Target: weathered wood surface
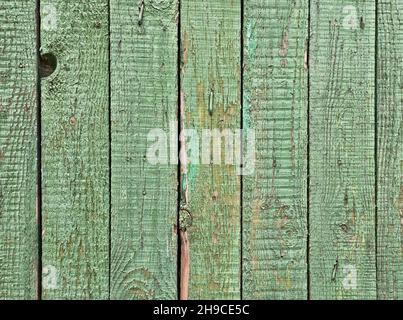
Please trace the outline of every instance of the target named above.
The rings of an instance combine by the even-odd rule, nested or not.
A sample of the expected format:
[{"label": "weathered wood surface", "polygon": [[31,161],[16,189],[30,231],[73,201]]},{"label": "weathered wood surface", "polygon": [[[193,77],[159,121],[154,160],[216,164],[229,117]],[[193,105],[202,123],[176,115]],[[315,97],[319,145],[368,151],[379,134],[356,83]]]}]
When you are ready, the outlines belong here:
[{"label": "weathered wood surface", "polygon": [[35,22],[35,1],[3,1],[0,5],[0,299],[32,299],[36,298],[37,276],[37,262],[38,256],[37,245],[36,206],[36,167],[37,159],[36,144],[37,92],[36,88],[37,64]]},{"label": "weathered wood surface", "polygon": [[377,182],[377,218],[377,239],[378,243],[377,251],[378,299],[403,299],[403,193],[403,97],[402,93],[403,85],[402,69],[403,61],[403,2],[396,0],[380,0],[378,2],[377,85],[377,123],[378,127],[377,170],[378,177]]},{"label": "weathered wood surface", "polygon": [[[174,0],[152,1],[111,0],[111,110],[112,176],[111,189],[112,193],[111,240],[111,299],[174,299],[178,298],[177,285],[177,156],[177,103],[177,67],[178,53],[177,46],[178,2]],[[164,153],[166,143],[171,145],[170,134],[173,134],[173,148]],[[169,159],[173,164],[165,163]]]},{"label": "weathered wood surface", "polygon": [[42,294],[44,299],[101,299],[108,298],[109,286],[109,219],[108,114],[108,0],[97,0],[74,2],[66,0],[46,1],[41,1],[41,54],[53,53],[57,60],[57,67],[55,72],[41,81],[42,143],[42,281]]},{"label": "weathered wood surface", "polygon": [[375,1],[348,1],[313,0],[311,4],[310,55],[309,65],[310,71],[310,148],[309,164],[310,180],[309,216],[310,244],[309,268],[310,272],[310,295],[312,299],[350,299],[363,298],[368,299],[376,297],[375,228],[375,104],[374,88],[375,36]]},{"label": "weathered wood surface", "polygon": [[307,189],[307,110],[308,102],[307,71],[308,3],[302,0],[294,1],[284,0],[272,2],[261,0],[245,1],[244,32],[244,99],[243,112],[244,130],[255,130],[256,142],[256,159],[255,170],[252,174],[243,176],[243,299],[305,299],[307,295],[307,266],[306,262],[307,218],[306,201]]},{"label": "weathered wood surface", "polygon": [[[241,299],[403,299],[403,192],[402,21],[403,4],[398,0],[310,0],[287,0],[265,1],[162,0],[16,1],[0,1],[0,299]],[[241,140],[247,155],[253,143],[247,133],[255,133],[255,163],[239,167],[238,154],[228,157],[228,146],[236,152]],[[226,132],[231,132],[232,144],[215,136]],[[179,142],[178,127],[189,129]],[[36,31],[35,10],[39,10],[40,26]],[[43,57],[38,66],[37,39]],[[214,130],[209,145],[205,129]],[[220,164],[216,162],[217,151],[221,152]],[[237,132],[241,127],[244,134],[243,141]]]},{"label": "weathered wood surface", "polygon": [[[234,130],[240,128],[241,62],[240,44],[241,28],[241,2],[228,0],[220,1],[213,0],[199,1],[182,0],[181,6],[181,107],[184,113],[183,125],[185,129],[195,129],[201,141],[202,129]],[[182,172],[182,186],[181,207],[190,211],[193,218],[192,226],[187,229],[190,252],[189,299],[233,299],[240,298],[240,179],[235,165],[225,164],[224,147],[220,148],[222,152],[221,164],[210,164],[213,160],[212,151],[209,158],[206,148],[189,144],[187,158],[189,162],[186,172]],[[198,154],[200,159],[208,164],[196,164]],[[192,137],[189,131],[188,138],[193,141]],[[210,150],[215,147],[211,143]],[[200,149],[200,154],[194,150]]]}]

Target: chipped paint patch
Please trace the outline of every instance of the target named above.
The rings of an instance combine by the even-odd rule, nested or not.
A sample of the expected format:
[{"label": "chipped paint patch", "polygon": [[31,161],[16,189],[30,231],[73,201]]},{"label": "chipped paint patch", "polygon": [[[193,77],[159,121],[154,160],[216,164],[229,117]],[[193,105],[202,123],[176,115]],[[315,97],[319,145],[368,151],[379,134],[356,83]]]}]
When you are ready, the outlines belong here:
[{"label": "chipped paint patch", "polygon": [[343,28],[345,29],[354,30],[358,28],[358,20],[357,9],[356,7],[352,5],[348,5],[348,6],[343,7],[343,13],[345,16],[343,20]]},{"label": "chipped paint patch", "polygon": [[356,290],[357,288],[357,270],[355,266],[351,265],[345,265],[343,268],[344,280],[343,278],[342,284],[344,289],[347,290]]},{"label": "chipped paint patch", "polygon": [[257,46],[257,42],[255,32],[255,23],[250,22],[247,24],[246,37],[246,50],[248,58],[251,59],[254,57]]},{"label": "chipped paint patch", "polygon": [[55,5],[51,4],[44,4],[41,10],[41,25],[43,30],[46,31],[54,31],[57,29],[58,19],[57,9],[56,9]]}]

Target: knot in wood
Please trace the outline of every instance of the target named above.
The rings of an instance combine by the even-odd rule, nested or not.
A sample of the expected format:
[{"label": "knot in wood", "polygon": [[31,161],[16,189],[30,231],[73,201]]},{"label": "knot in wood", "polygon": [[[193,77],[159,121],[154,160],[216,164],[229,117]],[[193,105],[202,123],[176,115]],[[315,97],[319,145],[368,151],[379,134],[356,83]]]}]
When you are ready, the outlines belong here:
[{"label": "knot in wood", "polygon": [[189,210],[185,208],[181,208],[179,212],[179,226],[180,230],[185,231],[187,230],[187,228],[191,227],[193,218]]}]

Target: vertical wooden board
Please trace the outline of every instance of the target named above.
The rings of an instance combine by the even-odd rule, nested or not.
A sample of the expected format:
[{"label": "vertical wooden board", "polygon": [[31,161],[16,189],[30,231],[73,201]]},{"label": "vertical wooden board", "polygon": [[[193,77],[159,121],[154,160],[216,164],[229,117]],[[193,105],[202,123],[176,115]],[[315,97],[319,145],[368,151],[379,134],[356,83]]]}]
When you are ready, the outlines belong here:
[{"label": "vertical wooden board", "polygon": [[111,0],[111,71],[112,153],[112,224],[111,245],[112,251],[111,264],[111,299],[177,299],[177,237],[176,233],[177,213],[177,170],[178,166],[177,107],[177,67],[178,53],[177,46],[178,2],[174,0],[133,1],[129,0]]},{"label": "vertical wooden board", "polygon": [[403,46],[403,2],[396,0],[378,0],[378,17],[377,88],[378,164],[378,169],[377,224],[378,228],[377,237],[378,244],[377,251],[378,299],[403,299],[403,230],[402,226],[403,218],[403,119],[402,94],[403,84],[402,80]]},{"label": "vertical wooden board", "polygon": [[306,1],[277,0],[272,2],[261,0],[245,1],[244,32],[244,106],[243,111],[244,129],[255,131],[256,141],[256,157],[255,170],[252,174],[243,176],[243,298],[248,299],[307,299],[307,266],[306,262],[307,216],[307,114],[308,98],[307,67],[308,5]]},{"label": "vertical wooden board", "polygon": [[312,299],[368,299],[376,297],[375,228],[375,119],[374,90],[375,2],[359,0],[351,1],[312,0],[311,4],[310,51],[310,158],[309,162],[310,180],[310,205],[309,209],[310,245],[310,295]]},{"label": "vertical wooden board", "polygon": [[[200,143],[203,129],[218,130],[228,129],[233,133],[240,128],[240,104],[241,80],[240,59],[241,5],[240,1],[226,0],[222,1],[210,0],[198,1],[182,0],[181,5],[181,105],[183,111],[183,128],[196,130]],[[193,218],[191,226],[187,229],[190,252],[190,277],[188,285],[190,299],[236,299],[240,297],[240,177],[234,164],[224,164],[225,150],[222,146],[222,162],[213,164],[203,164],[199,159],[213,160],[207,154],[207,148],[199,144],[198,149],[195,144],[186,151],[194,153],[187,155],[188,163],[186,172],[182,172],[182,183],[183,195],[181,199],[181,207],[189,211]],[[195,142],[189,131],[188,138]],[[215,147],[210,143],[210,152]],[[200,151],[198,158],[195,149]]]},{"label": "vertical wooden board", "polygon": [[0,299],[34,299],[36,295],[37,269],[37,226],[35,221],[36,211],[36,162],[37,158],[36,147],[37,92],[36,88],[37,66],[35,19],[35,1],[2,1],[0,5],[0,175]]},{"label": "vertical wooden board", "polygon": [[[42,92],[42,217],[42,287],[44,299],[101,299],[108,298],[109,268],[109,218],[108,101],[108,0],[95,0],[74,2],[66,0],[47,1],[43,0],[41,4],[41,54],[53,53],[57,60],[57,67],[54,73],[43,79],[41,84]],[[51,69],[53,59],[46,59],[47,69]]]}]

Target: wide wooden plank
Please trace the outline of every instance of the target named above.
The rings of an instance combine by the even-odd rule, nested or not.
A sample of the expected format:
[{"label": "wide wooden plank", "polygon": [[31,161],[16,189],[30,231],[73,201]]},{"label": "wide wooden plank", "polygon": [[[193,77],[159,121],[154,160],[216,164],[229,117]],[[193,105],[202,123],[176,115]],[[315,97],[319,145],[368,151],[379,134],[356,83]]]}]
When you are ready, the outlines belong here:
[{"label": "wide wooden plank", "polygon": [[177,299],[177,173],[178,169],[177,104],[177,46],[178,4],[176,0],[144,1],[120,0],[111,0],[111,90],[112,170],[111,271],[111,299]]},{"label": "wide wooden plank", "polygon": [[263,0],[245,1],[244,32],[245,37],[244,44],[244,98],[243,117],[245,130],[254,130],[256,138],[256,161],[254,174],[243,176],[243,299],[307,299],[307,265],[306,261],[307,217],[307,108],[308,104],[307,67],[308,5],[307,1],[278,0],[271,2]]},{"label": "wide wooden plank", "polygon": [[0,299],[32,299],[36,298],[38,253],[37,248],[36,201],[37,154],[36,150],[37,88],[36,90],[37,65],[35,19],[35,1],[23,0],[1,1],[0,6]]},{"label": "wide wooden plank", "polygon": [[402,73],[403,57],[403,3],[398,0],[378,0],[378,9],[377,80],[377,114],[378,138],[377,171],[378,175],[377,212],[378,221],[377,240],[377,261],[378,299],[403,299],[403,230],[402,226],[403,218],[403,108],[402,101],[403,77]]},{"label": "wide wooden plank", "polygon": [[334,1],[328,0],[311,0],[310,78],[310,156],[309,161],[310,183],[309,215],[310,243],[310,295],[312,299],[368,299],[376,297],[375,229],[375,99],[374,95],[375,1],[353,0]]},{"label": "wide wooden plank", "polygon": [[[220,139],[208,139],[208,134],[214,135],[213,131],[205,131],[205,141],[211,142],[202,144],[202,130],[217,130],[216,135],[226,129],[235,134],[240,125],[240,106],[241,84],[240,54],[241,6],[240,1],[225,0],[221,1],[211,0],[200,1],[182,0],[181,5],[181,107],[183,115],[182,126],[190,131],[186,134],[188,142],[186,155],[182,161],[187,161],[186,169],[181,172],[181,185],[182,189],[181,204],[182,209],[188,210],[192,218],[192,225],[188,228],[186,234],[190,252],[189,257],[189,283],[182,283],[181,290],[189,289],[188,299],[227,299],[240,298],[240,178],[237,174],[235,157],[230,161],[229,151],[222,138],[222,145],[218,146]],[[222,151],[220,161],[217,150]]]},{"label": "wide wooden plank", "polygon": [[108,297],[109,287],[109,204],[108,131],[108,0],[93,0],[76,2],[65,0],[46,1],[41,1],[41,51],[44,56],[44,76],[50,74],[55,62],[52,56],[44,55],[51,53],[58,60],[55,72],[42,80],[41,90],[42,120],[42,251],[42,291],[44,299],[99,299]]}]

